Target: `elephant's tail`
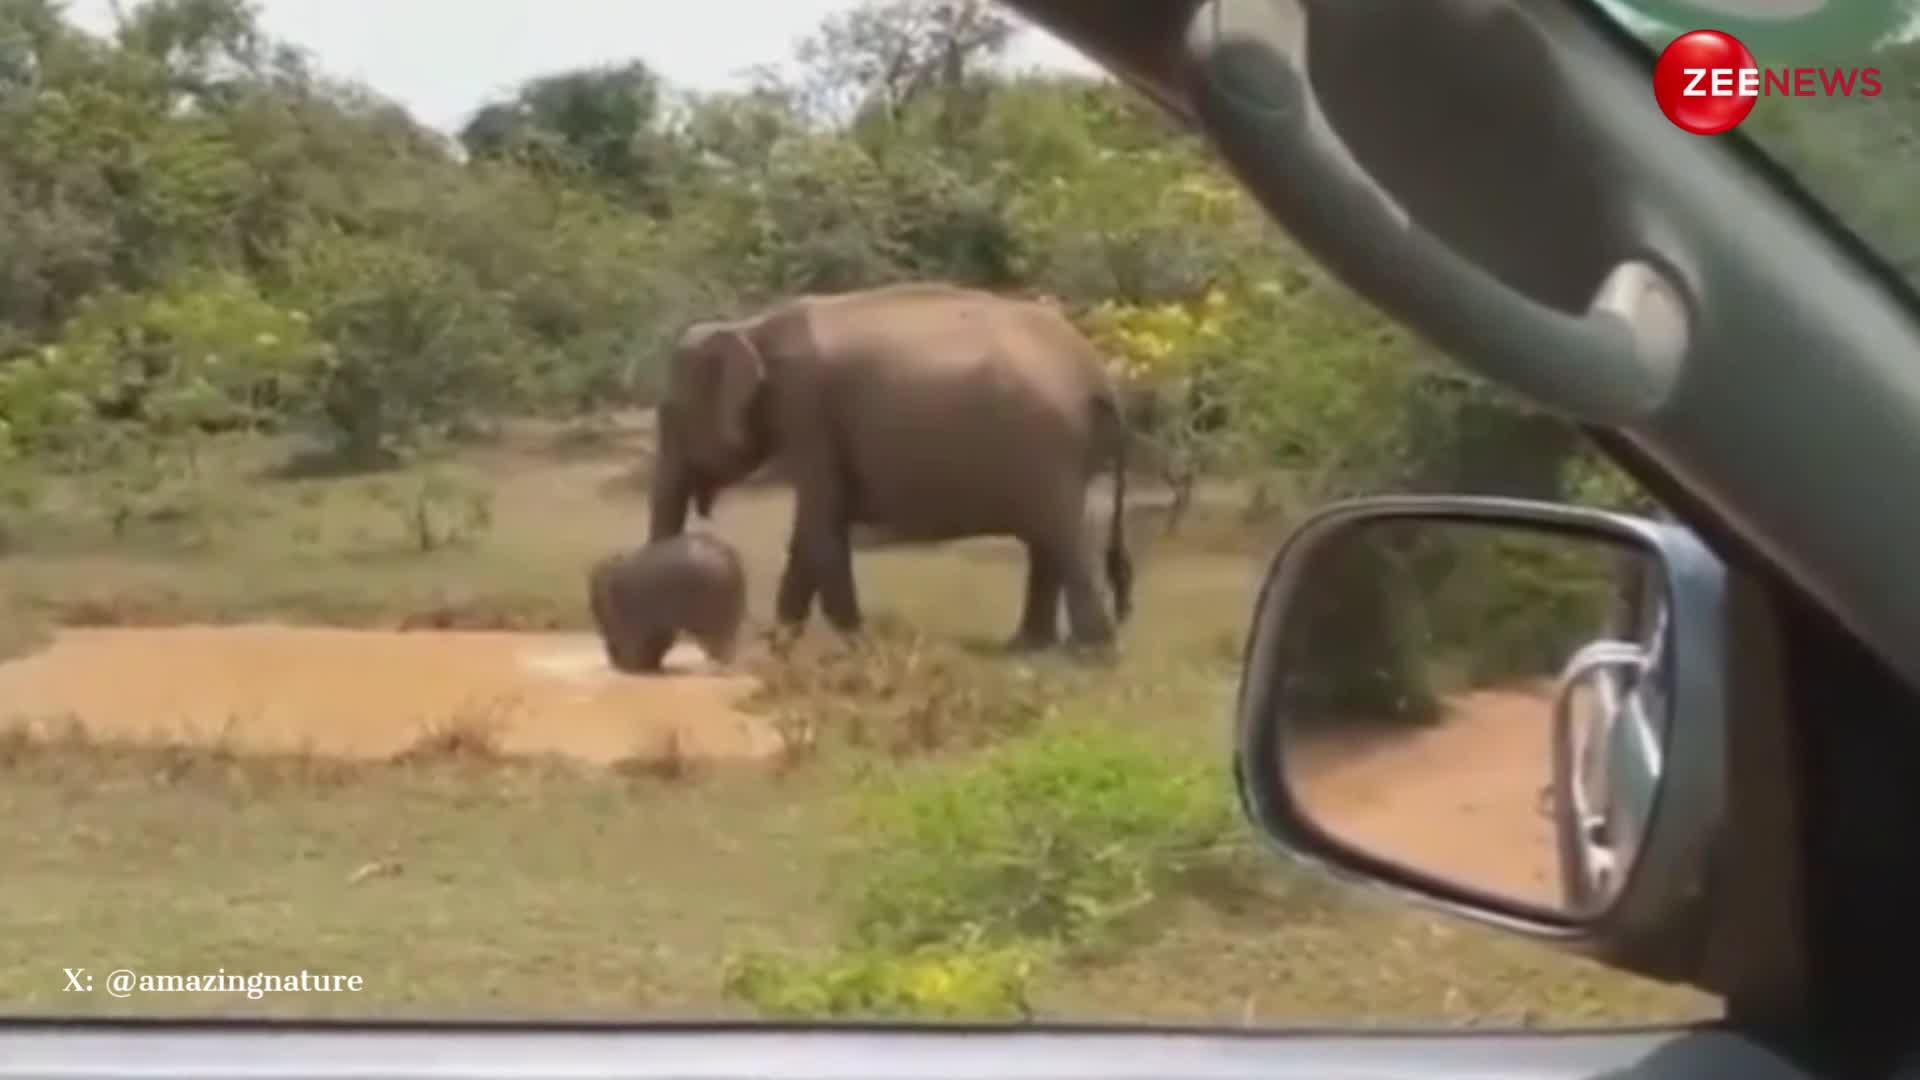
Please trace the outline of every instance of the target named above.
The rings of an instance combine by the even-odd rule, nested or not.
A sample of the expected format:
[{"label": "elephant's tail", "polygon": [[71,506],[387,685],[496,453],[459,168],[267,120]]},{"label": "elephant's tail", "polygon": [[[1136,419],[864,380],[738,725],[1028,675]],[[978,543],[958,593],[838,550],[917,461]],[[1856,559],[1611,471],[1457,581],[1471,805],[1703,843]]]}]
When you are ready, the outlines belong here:
[{"label": "elephant's tail", "polygon": [[1113,449],[1113,497],[1107,549],[1105,555],[1105,568],[1114,596],[1116,622],[1126,622],[1132,608],[1133,565],[1125,544],[1124,529],[1128,455],[1131,433],[1116,402],[1108,401]]}]

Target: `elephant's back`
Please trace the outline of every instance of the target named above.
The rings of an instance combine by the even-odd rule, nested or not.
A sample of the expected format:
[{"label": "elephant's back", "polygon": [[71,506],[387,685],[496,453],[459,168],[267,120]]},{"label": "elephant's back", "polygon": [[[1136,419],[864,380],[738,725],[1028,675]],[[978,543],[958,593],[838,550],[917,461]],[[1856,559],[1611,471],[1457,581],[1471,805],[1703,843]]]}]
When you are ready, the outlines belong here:
[{"label": "elephant's back", "polygon": [[853,519],[879,528],[897,541],[915,541],[1027,530],[1084,487],[1089,441],[1104,374],[1094,353],[1059,316],[1040,305],[1004,300],[982,293],[957,295],[929,289],[906,302],[884,306],[885,319],[850,319],[856,305],[814,314],[816,355],[831,359],[822,395],[845,455]]},{"label": "elephant's back", "polygon": [[827,372],[826,398],[850,426],[880,425],[894,438],[909,440],[916,434],[930,440],[980,438],[990,431],[1018,429],[1037,439],[1052,431],[1072,441],[1084,437],[1092,400],[1110,392],[1097,357],[1063,346],[1021,319],[943,307],[930,320],[911,327],[852,327],[821,343],[821,354],[834,357],[838,370]]},{"label": "elephant's back", "polygon": [[947,390],[1001,388],[1025,400],[1033,395],[1083,395],[1089,388],[1111,393],[1110,380],[1096,347],[1060,309],[1040,302],[1005,298],[983,291],[932,285],[902,285],[815,301],[810,307],[809,329],[814,351],[829,368],[839,368],[839,389],[852,391],[858,383],[899,395],[933,382],[948,382]]}]

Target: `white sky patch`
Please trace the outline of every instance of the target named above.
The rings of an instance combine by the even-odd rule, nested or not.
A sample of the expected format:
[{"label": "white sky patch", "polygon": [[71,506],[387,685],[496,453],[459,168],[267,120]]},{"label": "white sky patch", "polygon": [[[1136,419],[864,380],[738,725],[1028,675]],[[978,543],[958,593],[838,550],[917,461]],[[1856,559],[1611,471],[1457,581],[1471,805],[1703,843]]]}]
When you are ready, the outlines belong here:
[{"label": "white sky patch", "polygon": [[[506,95],[530,78],[569,69],[640,59],[678,88],[708,91],[741,88],[750,67],[789,62],[798,40],[814,31],[826,16],[853,6],[853,0],[707,0],[670,4],[660,0],[259,0],[262,26],[270,35],[308,50],[325,73],[361,82],[406,106],[416,119],[451,135],[480,104]],[[1044,30],[1029,27],[1018,36],[1007,60],[1011,65],[1094,74],[1101,69]],[[114,25],[109,0],[69,0],[69,17],[88,30],[105,33]]]}]

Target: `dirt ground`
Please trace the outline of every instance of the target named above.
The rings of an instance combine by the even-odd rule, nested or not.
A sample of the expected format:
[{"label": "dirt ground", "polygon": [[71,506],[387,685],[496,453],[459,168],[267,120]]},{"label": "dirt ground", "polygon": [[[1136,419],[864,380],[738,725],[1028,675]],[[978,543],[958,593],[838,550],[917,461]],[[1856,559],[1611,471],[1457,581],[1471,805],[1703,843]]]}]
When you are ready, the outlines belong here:
[{"label": "dirt ground", "polygon": [[1550,781],[1550,696],[1540,688],[1480,692],[1454,698],[1446,723],[1357,745],[1350,741],[1310,747],[1297,784],[1305,809],[1331,833],[1361,849],[1457,881],[1553,907],[1562,904],[1550,820],[1540,812],[1540,793]]},{"label": "dirt ground", "polygon": [[[768,722],[737,707],[754,686],[746,674],[717,670],[689,642],[677,646],[662,677],[621,676],[610,669],[592,634],[362,631],[257,624],[223,627],[66,630],[47,649],[0,666],[0,695],[10,718],[75,719],[98,735],[139,740],[215,740],[248,751],[299,750],[331,756],[383,759],[437,733],[488,728],[492,743],[506,754],[566,754],[597,764],[675,754],[691,760],[762,759],[778,751],[779,739]],[[1510,894],[1556,903],[1551,834],[1536,805],[1547,776],[1546,699],[1529,692],[1480,692],[1455,701],[1456,715],[1445,725],[1389,738],[1317,744],[1306,752],[1306,799],[1314,816],[1360,847]]]},{"label": "dirt ground", "polygon": [[489,728],[495,746],[510,754],[559,753],[601,764],[675,754],[688,759],[763,758],[776,751],[780,740],[765,720],[738,711],[734,705],[754,687],[748,676],[715,670],[691,643],[675,647],[661,676],[624,676],[610,669],[593,634],[525,634],[494,632],[394,632],[244,625],[155,629],[69,629],[44,650],[0,666],[0,697],[10,718],[77,720],[93,733],[139,741],[225,739],[233,748],[250,751],[301,750],[334,757],[385,758],[434,733]]}]

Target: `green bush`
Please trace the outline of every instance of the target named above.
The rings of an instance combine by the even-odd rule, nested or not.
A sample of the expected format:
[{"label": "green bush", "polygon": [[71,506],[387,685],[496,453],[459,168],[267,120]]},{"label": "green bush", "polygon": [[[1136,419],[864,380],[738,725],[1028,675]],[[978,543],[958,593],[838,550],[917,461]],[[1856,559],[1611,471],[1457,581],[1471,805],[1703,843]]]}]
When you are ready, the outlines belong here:
[{"label": "green bush", "polygon": [[294,253],[292,282],[316,330],[334,348],[311,416],[348,461],[377,462],[457,432],[487,416],[497,416],[513,399],[514,361],[526,345],[505,316],[500,297],[489,294],[463,265],[437,260],[401,241],[318,229],[305,234]]},{"label": "green bush", "polygon": [[818,961],[752,950],[727,957],[723,977],[723,992],[773,1016],[809,1018],[833,1017],[958,1019],[979,1020],[1023,1018],[1031,1014],[1027,1000],[1033,979],[1049,960],[1044,949],[1030,944],[987,946],[974,943],[951,944],[926,944],[907,951],[872,948],[846,949]]},{"label": "green bush", "polygon": [[1224,779],[1213,766],[1169,759],[1163,743],[1112,732],[1068,731],[1033,736],[983,753],[959,766],[924,767],[871,780],[858,797],[858,843],[848,852],[836,893],[845,906],[844,938],[823,956],[810,958],[748,950],[728,958],[725,992],[768,1014],[790,1016],[901,1016],[986,1019],[1026,1015],[1028,988],[1051,964],[1104,942],[1127,918],[1177,890],[1243,883],[1250,866]]},{"label": "green bush", "polygon": [[282,409],[308,395],[328,363],[329,351],[312,331],[306,313],[272,303],[244,276],[220,271],[185,275],[147,294],[107,290],[82,299],[57,340],[0,368],[0,414],[10,418],[9,432],[20,448],[44,461],[82,468],[113,464],[109,440],[138,443],[142,456],[179,452],[191,466],[192,447],[202,435],[225,430],[274,430],[283,417]]},{"label": "green bush", "polygon": [[1371,530],[1342,538],[1335,547],[1325,550],[1311,577],[1304,581],[1281,647],[1291,676],[1287,686],[1287,705],[1295,730],[1426,724],[1443,716],[1428,664],[1430,636],[1424,620],[1422,584],[1410,576],[1407,559],[1392,536]]},{"label": "green bush", "polygon": [[1360,725],[1435,722],[1444,718],[1442,698],[1461,691],[1553,676],[1580,645],[1602,634],[1624,584],[1618,574],[1626,551],[1582,537],[1497,526],[1410,519],[1402,523],[1371,523],[1325,550],[1301,588],[1283,646],[1291,673],[1287,703],[1296,727],[1322,729]]},{"label": "green bush", "polygon": [[1238,857],[1240,827],[1218,767],[1169,760],[1165,746],[1112,732],[1055,732],[999,747],[953,771],[892,774],[866,793],[861,820],[866,840],[848,890],[851,936],[863,946],[903,949],[972,938],[992,943],[1038,940],[1072,944],[1094,941],[1118,920],[1162,895],[1189,874],[1217,871]]},{"label": "green bush", "polygon": [[1424,632],[1423,653],[1443,660],[1471,687],[1493,685],[1517,679],[1551,677],[1580,644],[1601,634],[1621,586],[1617,573],[1620,554],[1589,539],[1495,527],[1459,527],[1428,531],[1421,551],[1411,556],[1413,585],[1423,605],[1417,614]]}]

